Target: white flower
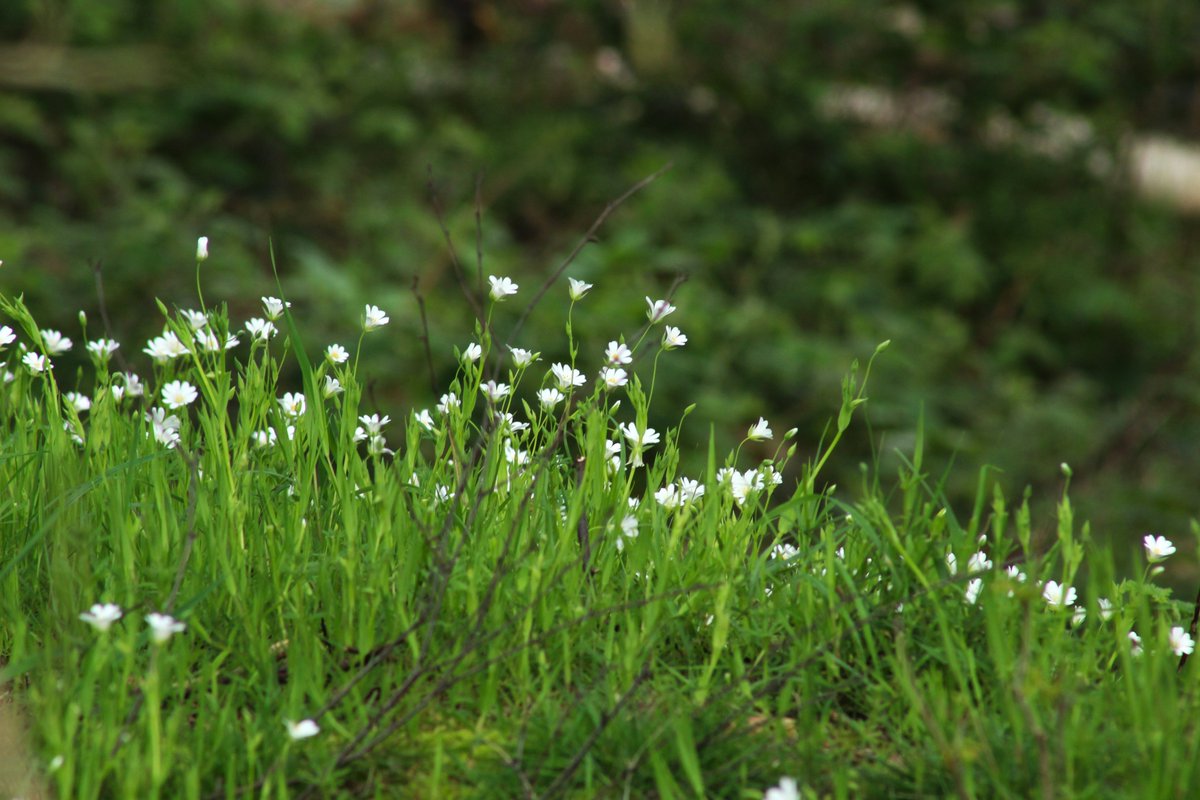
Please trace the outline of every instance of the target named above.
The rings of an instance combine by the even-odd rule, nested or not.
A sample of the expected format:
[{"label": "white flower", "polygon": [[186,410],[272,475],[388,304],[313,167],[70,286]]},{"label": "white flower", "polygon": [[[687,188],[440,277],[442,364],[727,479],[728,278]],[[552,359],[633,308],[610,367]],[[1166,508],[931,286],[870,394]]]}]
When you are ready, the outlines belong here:
[{"label": "white flower", "polygon": [[123,614],[119,606],[111,603],[100,604],[96,603],[89,610],[81,613],[78,617],[101,632],[108,631],[112,624],[121,618]]},{"label": "white flower", "polygon": [[682,333],[679,328],[671,326],[666,326],[663,339],[663,345],[665,349],[669,350],[685,346],[688,340],[687,336]]},{"label": "white flower", "polygon": [[575,369],[568,365],[560,363],[553,363],[550,371],[558,383],[558,387],[564,390],[568,390],[574,386],[581,386],[586,382],[586,378],[583,373]]},{"label": "white flower", "polygon": [[1025,582],[1027,578],[1026,574],[1019,569],[1016,565],[1011,565],[1005,568],[1005,571],[1008,577],[1021,583]]},{"label": "white flower", "polygon": [[371,415],[360,415],[359,420],[365,427],[366,432],[373,436],[381,434],[382,428],[390,423],[390,416],[386,415],[381,417],[376,413]]},{"label": "white flower", "polygon": [[256,445],[261,448],[273,447],[277,440],[277,435],[275,429],[270,429],[254,431],[251,435]]},{"label": "white flower", "polygon": [[632,352],[624,343],[620,343],[616,341],[610,341],[607,346],[605,352],[606,363],[610,365],[629,364],[632,360]]},{"label": "white flower", "polygon": [[435,500],[438,502],[446,502],[455,497],[455,493],[451,491],[449,487],[445,485],[439,485],[435,487]]},{"label": "white flower", "polygon": [[763,800],[800,800],[797,782],[793,779],[789,777],[782,777],[778,787],[773,787],[766,790]]},{"label": "white flower", "polygon": [[969,604],[975,604],[982,589],[983,582],[981,578],[976,578],[969,581],[965,590],[965,601]]},{"label": "white flower", "polygon": [[1193,653],[1195,642],[1189,633],[1182,627],[1176,626],[1171,629],[1169,633],[1169,644],[1175,655],[1180,656]]},{"label": "white flower", "polygon": [[639,525],[636,515],[628,514],[622,519],[621,526],[622,533],[625,537],[632,538],[637,538],[639,531]]},{"label": "white flower", "polygon": [[48,358],[44,355],[32,352],[28,352],[23,356],[22,361],[32,373],[41,373],[49,366],[50,362]]},{"label": "white flower", "polygon": [[264,306],[264,310],[266,315],[269,320],[274,321],[278,320],[283,313],[285,308],[290,308],[292,305],[290,301],[286,302],[274,297],[262,297],[261,299]]},{"label": "white flower", "polygon": [[161,362],[177,358],[189,352],[185,345],[180,341],[173,331],[165,331],[162,335],[149,341],[144,351],[156,361]]},{"label": "white flower", "polygon": [[186,628],[186,624],[176,620],[169,615],[157,613],[150,613],[145,616],[146,623],[150,626],[154,642],[160,644],[166,642],[173,634],[182,632]]},{"label": "white flower", "polygon": [[1045,600],[1050,606],[1058,608],[1064,607],[1074,603],[1076,596],[1076,590],[1072,587],[1061,585],[1054,581],[1047,581],[1043,588],[1043,596]]},{"label": "white flower", "polygon": [[680,505],[681,500],[678,493],[678,488],[674,483],[663,487],[656,492],[654,496],[656,501],[665,508],[669,510],[676,508]]},{"label": "white flower", "polygon": [[326,357],[332,364],[341,364],[346,362],[349,358],[348,352],[339,344],[335,343],[328,346],[325,352]]},{"label": "white flower", "polygon": [[993,563],[984,552],[980,551],[973,554],[969,559],[967,566],[968,573],[976,573],[990,570],[993,566]]},{"label": "white flower", "polygon": [[202,261],[207,259],[209,255],[208,244],[209,244],[209,240],[207,236],[202,236],[197,239],[196,257],[197,261]]},{"label": "white flower", "polygon": [[758,441],[769,440],[773,438],[773,433],[766,420],[760,417],[757,423],[750,427],[747,434],[747,438],[753,441]]},{"label": "white flower", "polygon": [[517,421],[512,413],[504,412],[496,412],[497,427],[514,433],[524,431],[530,427],[530,423]]},{"label": "white flower", "polygon": [[572,301],[577,301],[583,298],[594,285],[572,278],[568,278],[569,284],[569,294]]},{"label": "white flower", "polygon": [[364,331],[369,331],[386,325],[390,322],[390,318],[377,306],[366,304],[363,321]]},{"label": "white flower", "polygon": [[1176,552],[1176,548],[1171,541],[1162,536],[1146,535],[1143,540],[1143,545],[1145,549],[1147,559],[1150,563],[1154,563],[1164,560],[1171,555]]},{"label": "white flower", "polygon": [[67,392],[64,397],[70,403],[77,413],[83,413],[89,410],[92,404],[90,398],[77,392]]},{"label": "white flower", "polygon": [[295,418],[304,414],[306,410],[306,399],[303,393],[297,392],[293,393],[289,392],[284,394],[278,401],[285,415]]},{"label": "white flower", "polygon": [[205,327],[209,321],[207,315],[203,312],[190,309],[185,309],[180,312],[186,319],[193,330],[197,331]]},{"label": "white flower", "polygon": [[491,286],[490,290],[490,294],[493,300],[498,301],[502,301],[505,297],[517,294],[519,286],[507,277],[498,277],[489,275],[488,279]]},{"label": "white flower", "polygon": [[652,428],[647,428],[640,432],[638,430],[635,423],[630,422],[618,427],[623,436],[635,446],[639,447],[656,444],[660,441],[659,434]]},{"label": "white flower", "polygon": [[503,383],[497,384],[494,380],[490,380],[480,386],[480,390],[490,401],[495,402],[507,396],[511,391],[511,387]]},{"label": "white flower", "polygon": [[442,395],[436,407],[439,412],[444,415],[448,413],[452,409],[456,409],[461,406],[461,402],[455,393],[450,392]]},{"label": "white flower", "polygon": [[462,354],[463,360],[473,363],[477,361],[482,355],[482,347],[477,343],[470,343]]},{"label": "white flower", "polygon": [[163,401],[166,406],[174,410],[191,404],[198,397],[197,390],[189,382],[175,380],[165,385],[161,392]]},{"label": "white flower", "polygon": [[138,375],[134,373],[122,373],[125,380],[125,387],[127,392],[130,397],[139,397],[144,395],[144,387]]},{"label": "white flower", "polygon": [[667,316],[675,311],[676,307],[670,304],[668,300],[656,300],[646,297],[648,307],[647,316],[651,324],[657,323]]},{"label": "white flower", "polygon": [[114,384],[110,386],[110,391],[116,403],[120,404],[122,401],[126,392],[126,388],[118,384]]},{"label": "white flower", "polygon": [[368,442],[368,454],[377,456],[383,454],[394,454],[394,451],[386,447],[386,438],[382,435],[371,436]]},{"label": "white flower", "polygon": [[62,335],[59,331],[51,329],[42,329],[41,334],[44,342],[46,351],[48,355],[59,355],[70,350],[73,345],[72,340]]},{"label": "white flower", "polygon": [[600,376],[606,388],[611,390],[626,385],[628,381],[627,374],[623,368],[605,368],[601,369]]},{"label": "white flower", "polygon": [[323,395],[326,399],[331,398],[336,395],[345,391],[338,379],[332,376],[326,375],[324,379],[323,391]]},{"label": "white flower", "polygon": [[550,411],[566,397],[557,388],[542,388],[537,393],[537,397],[539,402],[543,409]]},{"label": "white flower", "polygon": [[1071,625],[1076,627],[1082,624],[1086,619],[1086,607],[1076,605],[1073,610],[1073,613],[1071,621]]},{"label": "white flower", "polygon": [[156,407],[146,414],[146,420],[152,424],[152,434],[157,441],[172,450],[180,441],[180,436],[179,432],[181,424],[179,418],[174,415],[168,415],[165,409]]},{"label": "white flower", "polygon": [[684,477],[680,479],[680,497],[682,502],[687,503],[696,500],[705,494],[705,486],[698,481]]},{"label": "white flower", "polygon": [[217,352],[223,349],[229,349],[237,346],[240,342],[234,335],[227,334],[223,344],[217,337],[216,334],[208,330],[200,330],[195,333],[195,338],[207,352]]},{"label": "white flower", "polygon": [[957,574],[957,561],[955,553],[951,552],[947,554],[945,559],[949,575],[953,576]]},{"label": "white flower", "polygon": [[1128,639],[1131,645],[1131,655],[1135,656],[1139,656],[1142,654],[1143,650],[1140,636],[1135,632],[1131,630],[1128,634]]},{"label": "white flower", "polygon": [[258,340],[265,341],[279,333],[276,327],[271,321],[256,317],[250,319],[245,323],[244,328],[254,339]]},{"label": "white flower", "polygon": [[435,424],[429,409],[424,409],[420,412],[414,414],[416,421],[428,431],[434,431],[435,427]]},{"label": "white flower", "polygon": [[[119,343],[110,339],[102,338],[87,343],[86,349],[98,358],[101,362],[106,362],[109,358],[119,347]],[[0,334],[2,334],[2,329],[0,329]],[[0,335],[1,340],[3,335]]]},{"label": "white flower", "polygon": [[534,361],[538,359],[539,354],[526,349],[509,347],[514,364],[518,368],[523,368],[528,366]]},{"label": "white flower", "polygon": [[311,719],[305,719],[298,722],[294,722],[290,720],[285,720],[288,735],[292,741],[300,740],[312,737],[319,733],[320,729],[316,722]]},{"label": "white flower", "polygon": [[732,469],[727,475],[729,481],[731,494],[738,505],[742,506],[751,493],[762,490],[765,486],[764,477],[756,470],[748,470],[742,473]]},{"label": "white flower", "polygon": [[1109,620],[1113,616],[1114,611],[1112,602],[1106,598],[1099,598],[1097,602],[1100,616],[1103,621]]},{"label": "white flower", "polygon": [[787,561],[799,556],[799,551],[796,546],[785,542],[781,542],[773,547],[768,556],[773,559],[777,559]]},{"label": "white flower", "polygon": [[0,326],[0,349],[1,349],[12,343],[16,338],[15,334],[9,326]]}]

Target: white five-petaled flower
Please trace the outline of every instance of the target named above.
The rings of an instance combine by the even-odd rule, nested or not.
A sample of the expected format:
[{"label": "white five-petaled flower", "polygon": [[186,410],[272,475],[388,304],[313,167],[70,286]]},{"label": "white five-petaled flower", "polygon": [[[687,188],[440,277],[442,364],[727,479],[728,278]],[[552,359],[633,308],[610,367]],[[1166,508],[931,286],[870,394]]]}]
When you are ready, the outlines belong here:
[{"label": "white five-petaled flower", "polygon": [[291,308],[291,301],[286,302],[278,298],[272,297],[263,297],[261,298],[267,318],[272,321],[278,320],[283,314],[285,308]]},{"label": "white five-petaled flower", "polygon": [[530,365],[533,361],[537,360],[540,354],[526,349],[510,347],[509,348],[514,365],[518,368],[524,368]]},{"label": "white five-petaled flower", "polygon": [[202,236],[197,238],[196,261],[202,261],[207,259],[209,255],[209,240],[207,236]]},{"label": "white five-petaled flower", "polygon": [[365,331],[370,331],[388,324],[391,318],[376,305],[366,304],[363,321],[363,327]]},{"label": "white five-petaled flower", "polygon": [[1146,535],[1143,540],[1143,545],[1146,552],[1147,559],[1150,563],[1154,563],[1164,560],[1177,551],[1172,542],[1163,536]]},{"label": "white five-petaled flower", "polygon": [[191,309],[183,309],[180,313],[188,322],[193,331],[197,331],[205,327],[209,321],[207,315],[203,312]]},{"label": "white five-petaled flower", "polygon": [[279,333],[276,327],[271,321],[256,317],[250,319],[245,323],[244,328],[254,339],[258,340],[265,341]]},{"label": "white five-petaled flower", "polygon": [[285,415],[295,418],[304,414],[306,410],[306,399],[304,394],[299,392],[292,393],[285,393],[278,401]]},{"label": "white five-petaled flower", "polygon": [[1073,587],[1061,585],[1052,580],[1046,582],[1043,588],[1043,597],[1050,607],[1060,608],[1072,605],[1076,597],[1076,591]]},{"label": "white five-petaled flower", "polygon": [[120,404],[122,401],[126,392],[126,387],[119,384],[114,384],[110,386],[110,391],[116,403]]},{"label": "white five-petaled flower", "polygon": [[339,344],[334,343],[328,346],[326,350],[326,357],[332,364],[341,364],[346,362],[349,358],[349,352]]},{"label": "white five-petaled flower", "polygon": [[79,618],[101,632],[108,631],[112,624],[121,618],[123,613],[118,605],[110,603],[101,604],[96,603],[89,610],[81,613]]},{"label": "white five-petaled flower", "polygon": [[592,287],[592,284],[572,278],[568,278],[569,286],[569,294],[572,301],[577,301],[583,298]]},{"label": "white five-petaled flower", "polygon": [[789,777],[782,777],[778,787],[772,787],[766,790],[763,800],[800,800],[797,782],[793,779]]},{"label": "white five-petaled flower", "polygon": [[498,301],[502,301],[505,297],[517,294],[519,286],[507,277],[498,277],[490,275],[488,277],[490,285],[490,294],[493,300]]},{"label": "white five-petaled flower", "polygon": [[174,415],[168,415],[165,409],[155,407],[146,413],[146,420],[152,424],[152,434],[156,441],[164,445],[169,449],[173,449],[180,441],[180,430],[181,424],[179,418]]},{"label": "white five-petaled flower", "polygon": [[156,361],[161,362],[177,358],[187,354],[188,350],[173,331],[165,331],[162,335],[149,341],[144,351]]},{"label": "white five-petaled flower", "polygon": [[265,448],[274,446],[277,440],[277,434],[274,429],[269,428],[264,430],[257,430],[252,433],[252,437],[256,445],[261,448]]},{"label": "white five-petaled flower", "polygon": [[965,601],[969,604],[974,605],[977,601],[983,585],[982,579],[978,578],[974,578],[968,582],[965,591]]},{"label": "white five-petaled flower", "polygon": [[200,330],[195,333],[195,338],[207,352],[218,352],[224,349],[230,349],[236,346],[240,343],[238,339],[231,334],[227,334],[223,342],[210,330]]},{"label": "white five-petaled flower", "polygon": [[641,457],[644,447],[655,444],[659,442],[659,434],[651,427],[639,432],[635,423],[631,422],[617,428],[630,443],[633,450],[630,462],[631,466],[636,467],[641,466],[643,462]]},{"label": "white five-petaled flower", "polygon": [[676,508],[681,504],[678,488],[675,484],[669,484],[655,492],[654,496],[656,501],[665,508],[669,510]]},{"label": "white five-petaled flower", "polygon": [[169,615],[158,613],[150,613],[145,616],[145,620],[150,627],[154,642],[160,644],[166,642],[173,634],[182,632],[186,628],[186,624],[175,619]]},{"label": "white five-petaled flower", "polygon": [[383,427],[390,423],[390,415],[385,415],[381,416],[376,413],[371,415],[360,415],[359,420],[365,428],[365,432],[373,436],[380,435]]},{"label": "white five-petaled flower", "polygon": [[1182,627],[1176,626],[1171,629],[1169,633],[1169,644],[1175,655],[1180,656],[1193,653],[1195,642],[1189,633]]},{"label": "white five-petaled flower", "polygon": [[41,329],[41,333],[45,346],[46,351],[48,355],[59,355],[68,351],[72,348],[73,344],[72,340],[64,336],[61,332],[51,329]]},{"label": "white five-petaled flower", "polygon": [[450,410],[460,408],[461,402],[455,393],[451,392],[442,395],[436,407],[439,412],[445,416]]},{"label": "white five-petaled flower", "polygon": [[543,409],[550,411],[566,397],[556,388],[551,388],[538,389],[537,396],[538,400]]},{"label": "white five-petaled flower", "polygon": [[658,300],[653,300],[649,297],[645,297],[648,307],[647,316],[651,324],[657,323],[667,316],[675,311],[676,307],[670,304],[668,300],[664,299]]},{"label": "white five-petaled flower", "polygon": [[664,331],[663,344],[664,348],[669,350],[685,346],[689,338],[682,333],[678,327],[666,326]]},{"label": "white five-petaled flower", "polygon": [[320,732],[320,728],[314,720],[310,719],[304,719],[297,722],[289,720],[285,720],[288,735],[292,741],[300,740],[312,737],[316,735]]},{"label": "white five-petaled flower", "polygon": [[50,362],[48,356],[32,352],[26,352],[22,359],[22,363],[33,373],[41,373],[49,366]]},{"label": "white five-petaled flower", "polygon": [[583,373],[575,369],[568,365],[560,363],[553,363],[550,371],[557,382],[559,389],[568,390],[575,386],[581,386],[586,382],[586,378]]},{"label": "white five-petaled flower", "polygon": [[[119,347],[119,343],[114,340],[102,338],[87,343],[86,348],[89,352],[96,356],[101,362],[106,362],[109,358]],[[1,335],[3,330],[0,330]]]},{"label": "white five-petaled flower", "polygon": [[144,387],[139,376],[134,373],[123,373],[126,391],[130,397],[139,397],[144,395]]},{"label": "white five-petaled flower", "polygon": [[616,341],[610,341],[607,346],[605,352],[605,359],[607,364],[612,365],[626,365],[632,362],[632,352],[624,343],[620,343]]},{"label": "white five-petaled flower", "polygon": [[435,427],[435,423],[428,408],[421,411],[414,414],[416,421],[428,431],[434,431]]},{"label": "white five-petaled flower", "polygon": [[511,387],[507,384],[501,383],[497,384],[494,380],[490,380],[480,386],[480,390],[490,401],[495,402],[507,396],[511,391]]},{"label": "white five-petaled flower", "polygon": [[975,553],[969,558],[967,566],[968,573],[976,573],[990,570],[993,566],[993,563],[982,550]]},{"label": "white five-petaled flower", "polygon": [[324,379],[323,391],[323,395],[326,399],[331,398],[336,395],[345,391],[338,379],[327,374]]},{"label": "white five-petaled flower", "polygon": [[5,325],[6,326],[0,326],[0,349],[2,349],[16,340],[16,335],[10,327]]},{"label": "white five-petaled flower", "polygon": [[753,441],[758,441],[769,440],[773,438],[773,432],[765,419],[760,417],[757,423],[750,427],[747,434],[747,438]]},{"label": "white five-petaled flower", "polygon": [[89,410],[92,404],[90,398],[77,392],[71,392],[65,393],[64,398],[76,412],[81,414]]},{"label": "white five-petaled flower", "polygon": [[626,385],[628,381],[627,374],[624,369],[606,367],[601,370],[600,376],[606,388],[611,390]]},{"label": "white five-petaled flower", "polygon": [[743,505],[751,493],[761,491],[765,486],[764,476],[757,470],[748,470],[744,472],[739,472],[731,469],[728,475],[731,494],[738,505]]},{"label": "white five-petaled flower", "polygon": [[164,386],[161,393],[164,404],[169,408],[173,410],[189,405],[196,400],[198,395],[196,388],[186,381],[180,381],[176,380],[169,383]]},{"label": "white five-petaled flower", "polygon": [[481,345],[477,343],[472,343],[467,346],[462,355],[463,360],[473,363],[477,361],[482,355],[483,351]]}]

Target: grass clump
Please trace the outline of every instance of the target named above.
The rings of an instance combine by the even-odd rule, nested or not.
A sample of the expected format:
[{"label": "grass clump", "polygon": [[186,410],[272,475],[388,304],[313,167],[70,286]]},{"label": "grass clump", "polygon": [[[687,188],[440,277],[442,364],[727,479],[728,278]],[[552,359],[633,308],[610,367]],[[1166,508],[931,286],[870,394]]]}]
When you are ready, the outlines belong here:
[{"label": "grass clump", "polygon": [[7,359],[0,396],[0,660],[5,730],[22,756],[0,787],[13,795],[77,797],[650,797],[1185,796],[1197,763],[1196,715],[1165,713],[1197,697],[1185,608],[1153,582],[1173,544],[1148,537],[1146,572],[1118,580],[1106,549],[1092,547],[1063,491],[1053,541],[1038,545],[1026,500],[1013,504],[982,477],[976,506],[963,518],[947,506],[923,464],[921,437],[892,487],[867,470],[853,493],[822,484],[821,472],[863,402],[870,364],[847,374],[835,423],[816,444],[757,420],[735,453],[709,451],[705,474],[679,474],[684,421],[664,432],[649,426],[657,373],[687,341],[667,297],[613,324],[604,353],[581,352],[571,313],[593,287],[571,278],[563,318],[568,358],[554,363],[497,335],[518,284],[495,275],[471,297],[479,321],[436,408],[400,413],[368,403],[356,364],[365,347],[389,348],[386,311],[366,305],[352,348],[303,342],[303,310],[264,297],[263,316],[234,324],[223,306],[165,309],[163,333],[147,344],[153,376],[137,377],[115,341],[87,341],[91,369],[62,375],[53,362],[75,343],[38,325],[19,297],[0,300],[16,330],[0,328]]}]

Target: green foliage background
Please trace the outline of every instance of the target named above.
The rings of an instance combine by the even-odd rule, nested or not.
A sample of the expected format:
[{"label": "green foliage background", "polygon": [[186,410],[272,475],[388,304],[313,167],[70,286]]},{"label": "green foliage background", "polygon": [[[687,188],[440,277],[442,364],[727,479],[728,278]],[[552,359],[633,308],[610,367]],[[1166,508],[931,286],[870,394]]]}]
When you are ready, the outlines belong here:
[{"label": "green foliage background", "polygon": [[[92,337],[101,329],[93,265],[102,265],[111,324],[126,357],[145,371],[140,342],[160,329],[151,298],[194,306],[193,240],[210,235],[213,255],[204,268],[206,298],[228,298],[236,320],[257,313],[259,295],[274,293],[267,242],[274,241],[283,283],[309,331],[351,345],[362,302],[378,303],[392,314],[393,347],[372,349],[366,373],[392,376],[371,388],[381,411],[431,405],[413,278],[427,300],[439,382],[447,380],[452,348],[468,342],[472,324],[428,196],[431,176],[468,275],[475,278],[475,191],[481,186],[483,273],[511,274],[528,298],[612,197],[668,161],[674,168],[615,215],[570,273],[602,286],[578,310],[587,354],[639,324],[646,295],[659,296],[683,273],[675,320],[691,338],[659,385],[664,427],[691,401],[700,404],[688,423],[700,462],[711,423],[722,451],[760,414],[813,440],[835,408],[842,370],[886,338],[895,343],[879,366],[868,417],[872,424],[832,468],[841,484],[855,484],[874,447],[887,473],[924,418],[935,463],[956,464],[944,480],[952,499],[970,495],[982,464],[996,465],[1010,494],[1028,484],[1053,489],[1064,460],[1075,468],[1075,501],[1100,537],[1134,540],[1147,530],[1179,535],[1194,512],[1198,413],[1196,223],[1174,210],[1139,202],[1120,179],[1099,180],[1090,166],[1100,152],[1116,159],[1130,132],[1196,133],[1200,4],[1159,1],[913,3],[889,7],[866,0],[395,2],[326,2],[9,0],[0,13],[0,290],[23,293],[43,324],[77,335],[76,311],[86,309]],[[936,123],[914,105],[908,124],[874,126],[827,112],[848,86],[870,86],[912,97],[936,91],[951,111]],[[1098,149],[1061,147],[1054,156],[993,134],[998,114],[1037,135],[1049,110],[1078,115],[1092,124]],[[518,343],[555,358],[560,314],[537,315]],[[29,46],[53,47],[91,60],[47,66]]]}]

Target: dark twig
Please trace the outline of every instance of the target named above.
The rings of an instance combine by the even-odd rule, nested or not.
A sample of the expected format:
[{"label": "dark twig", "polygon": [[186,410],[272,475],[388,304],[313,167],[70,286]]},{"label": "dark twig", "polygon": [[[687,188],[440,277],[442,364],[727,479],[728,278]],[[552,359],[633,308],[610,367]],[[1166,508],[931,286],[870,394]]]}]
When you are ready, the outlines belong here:
[{"label": "dark twig", "polygon": [[[1197,628],[1200,623],[1200,590],[1198,590],[1193,613],[1189,627],[1189,633],[1194,640],[1197,633]],[[1181,657],[1177,670],[1180,671],[1184,668],[1189,656],[1185,652]]]},{"label": "dark twig", "polygon": [[438,387],[434,362],[431,347],[428,322],[425,303],[423,296],[419,290],[419,277],[414,274],[411,285],[411,289],[416,299],[419,308],[422,330],[422,334],[419,338],[423,343],[429,375],[431,390],[436,397]]},{"label": "dark twig", "polygon": [[429,193],[431,206],[446,243],[452,267],[461,289],[480,325],[484,330],[488,330],[488,325],[486,317],[475,294],[470,288],[453,244],[452,237],[445,219],[445,215],[432,174],[432,167],[428,167],[428,174],[427,187]]},{"label": "dark twig", "polygon": [[475,201],[476,247],[477,291],[483,293],[483,266],[482,223],[482,186],[483,176],[481,172],[476,176]]},{"label": "dark twig", "polygon": [[[96,259],[91,263],[94,274],[99,312],[104,329],[105,337],[110,340],[114,339],[108,314],[102,272],[103,264],[100,259]],[[131,371],[128,363],[125,359],[123,354],[119,349],[115,351],[114,356],[122,371],[127,373]]]}]

